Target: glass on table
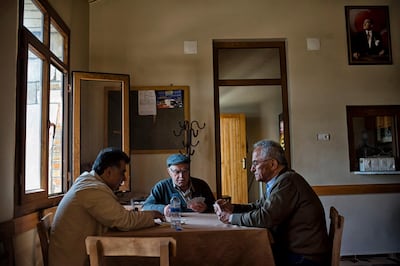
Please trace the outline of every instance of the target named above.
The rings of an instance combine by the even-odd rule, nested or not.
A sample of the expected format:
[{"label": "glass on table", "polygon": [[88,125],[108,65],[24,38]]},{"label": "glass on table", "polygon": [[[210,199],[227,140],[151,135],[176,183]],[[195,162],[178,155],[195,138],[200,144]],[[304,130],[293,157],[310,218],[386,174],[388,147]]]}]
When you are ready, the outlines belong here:
[{"label": "glass on table", "polygon": [[132,210],[135,211],[140,211],[142,208],[143,203],[142,202],[137,200],[133,198],[131,198],[130,201],[131,204],[130,205]]}]

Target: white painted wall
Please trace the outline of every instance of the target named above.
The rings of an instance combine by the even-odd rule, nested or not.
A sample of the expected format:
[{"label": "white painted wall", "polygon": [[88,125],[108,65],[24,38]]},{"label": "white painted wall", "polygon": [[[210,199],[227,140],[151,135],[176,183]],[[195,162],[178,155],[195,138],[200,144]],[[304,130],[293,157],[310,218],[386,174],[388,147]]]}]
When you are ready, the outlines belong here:
[{"label": "white painted wall", "polygon": [[341,255],[351,255],[356,254],[360,255],[367,254],[379,254],[398,253],[400,250],[400,227],[398,226],[400,219],[400,194],[370,194],[366,195],[332,196],[326,196],[320,197],[325,209],[327,224],[328,227],[329,223],[329,210],[330,206],[334,206],[344,218],[344,229],[342,238]]}]

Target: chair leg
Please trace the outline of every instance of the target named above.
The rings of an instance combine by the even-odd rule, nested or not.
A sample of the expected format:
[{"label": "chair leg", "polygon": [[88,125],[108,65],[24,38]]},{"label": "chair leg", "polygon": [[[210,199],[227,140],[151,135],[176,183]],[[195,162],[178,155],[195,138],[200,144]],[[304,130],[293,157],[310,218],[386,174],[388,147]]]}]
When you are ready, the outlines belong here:
[{"label": "chair leg", "polygon": [[160,266],[169,266],[169,241],[162,241],[164,242],[160,243]]}]

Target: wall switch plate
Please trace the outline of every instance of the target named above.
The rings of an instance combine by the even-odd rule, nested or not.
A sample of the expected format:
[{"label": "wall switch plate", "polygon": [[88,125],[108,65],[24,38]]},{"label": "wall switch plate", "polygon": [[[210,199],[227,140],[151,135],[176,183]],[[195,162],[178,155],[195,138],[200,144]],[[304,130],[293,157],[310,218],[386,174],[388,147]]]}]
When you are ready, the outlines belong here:
[{"label": "wall switch plate", "polygon": [[197,41],[184,41],[184,54],[197,54]]},{"label": "wall switch plate", "polygon": [[328,133],[318,133],[317,136],[317,140],[322,141],[329,141],[330,139],[330,134]]},{"label": "wall switch plate", "polygon": [[310,51],[315,51],[320,50],[320,39],[318,38],[308,38],[306,39],[307,45],[307,50]]}]

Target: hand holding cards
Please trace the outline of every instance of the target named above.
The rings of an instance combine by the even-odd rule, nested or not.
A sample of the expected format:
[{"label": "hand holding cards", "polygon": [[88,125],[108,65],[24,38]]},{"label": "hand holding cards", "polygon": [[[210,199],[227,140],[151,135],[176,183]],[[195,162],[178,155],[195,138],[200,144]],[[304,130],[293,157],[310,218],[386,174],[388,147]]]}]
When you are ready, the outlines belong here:
[{"label": "hand holding cards", "polygon": [[218,199],[214,204],[214,210],[220,221],[224,223],[229,223],[229,217],[230,215],[233,211],[233,206],[230,202],[223,199]]},{"label": "hand holding cards", "polygon": [[203,203],[205,202],[205,198],[203,197],[197,197],[190,199],[187,203],[187,205],[190,205],[195,203],[199,203],[199,202]]},{"label": "hand holding cards", "polygon": [[191,199],[187,202],[187,206],[193,210],[193,211],[198,212],[204,212],[206,210],[207,206],[205,203],[205,198],[203,197],[196,197]]},{"label": "hand holding cards", "polygon": [[233,211],[233,206],[229,201],[222,199],[218,199],[214,204],[214,210],[218,216],[218,213],[224,212],[228,212],[232,213]]}]

